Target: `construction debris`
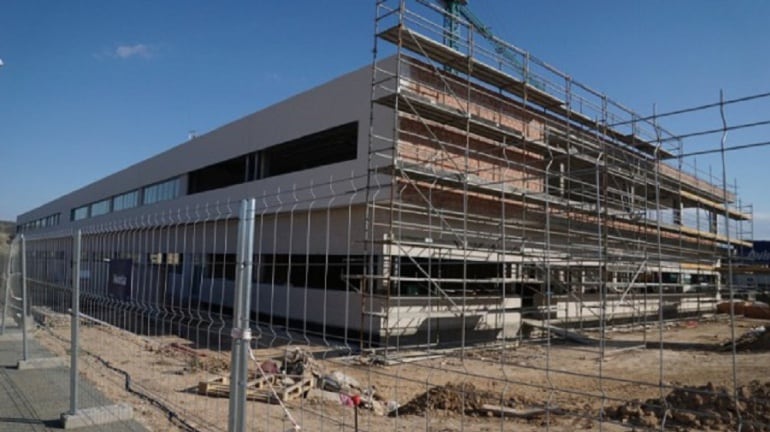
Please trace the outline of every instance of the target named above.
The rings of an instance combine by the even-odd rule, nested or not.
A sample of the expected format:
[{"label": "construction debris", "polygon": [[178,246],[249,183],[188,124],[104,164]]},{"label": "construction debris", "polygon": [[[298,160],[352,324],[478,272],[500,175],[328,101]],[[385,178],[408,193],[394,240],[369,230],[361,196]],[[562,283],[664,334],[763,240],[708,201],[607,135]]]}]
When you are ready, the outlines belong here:
[{"label": "construction debris", "polygon": [[770,319],[770,306],[766,303],[757,301],[751,302],[736,300],[732,302],[723,302],[717,305],[717,312],[725,314],[733,314],[736,316],[744,316],[748,318],[765,319]]},{"label": "construction debris", "polygon": [[[229,397],[231,384],[229,377],[219,377],[208,381],[200,381],[198,387],[198,393],[202,395],[216,397]],[[259,397],[257,391],[264,388],[273,381],[273,377],[260,377],[248,381],[247,386],[247,399],[254,400]]]},{"label": "construction debris", "polygon": [[607,350],[600,354],[596,359],[602,361],[607,361],[616,356],[630,352],[642,350],[646,349],[646,344],[637,344],[631,346]]},{"label": "construction debris", "polygon": [[691,430],[709,430],[725,431],[740,430],[744,432],[770,431],[768,424],[770,420],[770,382],[764,384],[754,381],[748,385],[737,388],[737,400],[731,391],[723,387],[717,387],[710,383],[704,386],[676,388],[663,399],[648,399],[645,403],[638,400],[628,402],[622,405],[605,409],[605,415],[610,419],[647,428],[657,428],[665,420],[666,429],[686,431]]},{"label": "construction debris", "polygon": [[[748,331],[735,340],[735,345],[736,351],[744,352],[749,351],[757,352],[770,350],[770,334],[765,326],[759,326]],[[727,341],[721,344],[721,349],[724,351],[732,351],[733,341]]]},{"label": "construction debris", "polygon": [[341,391],[350,393],[353,390],[361,388],[357,380],[346,375],[339,371],[335,371],[330,374],[325,375],[321,380],[321,388],[328,391],[334,391],[339,392]]},{"label": "construction debris", "polygon": [[528,319],[522,319],[523,323],[534,328],[549,332],[556,336],[563,338],[582,345],[593,345],[598,344],[598,341],[592,339],[584,336],[576,332],[559,327],[548,325],[540,321]]},{"label": "construction debris", "polygon": [[[248,381],[246,391],[246,396],[248,400],[270,403],[275,403],[277,397],[284,402],[306,396],[309,391],[314,387],[313,380],[308,377],[303,377],[297,381],[284,375],[266,375],[257,377]],[[205,396],[216,397],[229,397],[230,393],[230,381],[228,377],[221,377],[206,381],[200,381],[198,387],[198,393]]]},{"label": "construction debris", "polygon": [[434,387],[391,412],[391,415],[423,415],[429,412],[443,411],[448,414],[483,415],[509,415],[509,411],[519,417],[534,417],[545,413],[544,409],[532,407],[514,398],[501,399],[501,394],[480,390],[470,383],[447,383],[446,385]]},{"label": "construction debris", "polygon": [[323,368],[318,364],[310,353],[300,347],[288,347],[284,354],[282,366],[280,370],[287,375],[294,376],[302,376],[308,374],[310,374],[318,378],[323,375]]},{"label": "construction debris", "polygon": [[386,356],[372,350],[364,352],[359,355],[341,358],[340,360],[349,364],[368,366],[390,366],[408,363],[419,362],[445,357],[445,353],[432,352],[421,350],[403,350],[391,352]]},{"label": "construction debris", "polygon": [[373,351],[367,351],[362,353],[358,358],[359,364],[367,366],[371,365],[376,366],[384,366],[388,364],[388,358],[381,354],[378,354],[372,350]]},{"label": "construction debris", "polygon": [[275,375],[280,373],[279,366],[275,361],[268,359],[261,363],[260,367],[260,371],[266,375]]},{"label": "construction debris", "polygon": [[545,414],[545,409],[541,408],[532,408],[518,409],[496,405],[486,404],[481,406],[481,411],[485,411],[489,415],[494,415],[500,417],[508,417],[527,418],[527,419],[539,416]]},{"label": "construction debris", "polygon": [[[380,415],[385,415],[387,407],[398,406],[394,401],[388,402],[381,399],[373,387],[363,388],[356,379],[340,371],[333,371],[327,374],[323,370],[322,366],[306,351],[298,347],[292,347],[285,351],[283,361],[270,359],[264,360],[248,382],[246,391],[247,399],[268,403],[285,402],[310,395],[321,400],[333,400],[344,405],[359,407],[371,410]],[[219,377],[198,383],[198,394],[215,397],[230,397],[230,381],[228,377]]]},{"label": "construction debris", "polygon": [[[276,398],[283,402],[307,396],[308,392],[315,387],[318,379],[321,375],[321,368],[309,353],[298,347],[293,347],[286,350],[283,363],[270,359],[263,361],[248,382],[246,391],[247,399],[269,403],[277,403]],[[199,382],[198,393],[205,396],[222,397],[230,397],[230,381],[228,377],[221,377]]]}]

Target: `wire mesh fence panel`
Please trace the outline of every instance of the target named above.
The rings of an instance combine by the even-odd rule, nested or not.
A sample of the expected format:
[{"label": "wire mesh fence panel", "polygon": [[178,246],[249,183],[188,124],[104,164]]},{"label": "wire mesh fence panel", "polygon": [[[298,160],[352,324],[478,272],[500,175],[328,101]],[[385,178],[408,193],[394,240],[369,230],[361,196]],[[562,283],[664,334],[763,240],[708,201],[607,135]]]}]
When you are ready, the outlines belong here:
[{"label": "wire mesh fence panel", "polygon": [[[165,430],[171,427],[187,430],[224,430],[227,424],[227,398],[210,399],[198,396],[198,384],[216,377],[227,376],[232,304],[231,287],[220,276],[232,270],[235,264],[228,255],[230,242],[234,242],[237,217],[229,203],[212,205],[86,227],[82,232],[77,278],[80,291],[79,365],[82,377],[95,384],[94,388],[115,400],[123,400],[134,404],[143,421],[154,429]],[[58,238],[48,237],[27,240],[29,297],[34,314],[42,324],[40,339],[53,352],[64,356],[69,351],[72,340],[69,314],[72,306],[73,258],[73,234]]]},{"label": "wire mesh fence panel", "polygon": [[366,264],[364,233],[366,175],[353,175],[295,186],[257,198],[254,216],[254,245],[251,306],[256,320],[253,324],[257,341],[249,367],[249,377],[247,423],[250,430],[287,430],[302,426],[307,430],[341,427],[346,422],[312,396],[324,375],[323,359],[359,352],[365,330],[361,310],[364,268]]}]

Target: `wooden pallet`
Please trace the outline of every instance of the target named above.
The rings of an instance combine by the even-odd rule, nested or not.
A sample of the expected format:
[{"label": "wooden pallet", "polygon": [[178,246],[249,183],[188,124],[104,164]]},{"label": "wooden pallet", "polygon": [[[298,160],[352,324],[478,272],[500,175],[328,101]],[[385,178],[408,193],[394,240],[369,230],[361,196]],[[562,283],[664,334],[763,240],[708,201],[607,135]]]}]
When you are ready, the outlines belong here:
[{"label": "wooden pallet", "polygon": [[309,390],[313,388],[313,379],[309,377],[301,377],[295,384],[285,387],[279,390],[277,388],[276,390],[282,401],[286,401],[296,399],[305,395]]},{"label": "wooden pallet", "polygon": [[[199,382],[198,389],[198,394],[206,396],[217,397],[229,397],[230,391],[230,382],[229,377],[220,377],[212,380]],[[265,389],[269,392],[269,384],[273,384],[277,381],[275,376],[261,376],[247,382],[247,399],[252,400],[259,400],[266,401]]]},{"label": "wooden pallet", "polygon": [[206,396],[219,397],[228,397],[230,389],[229,377],[221,377],[208,381],[200,381],[198,385],[198,394]]},{"label": "wooden pallet", "polygon": [[[271,388],[271,384],[281,401],[287,401],[302,397],[313,387],[313,379],[308,377],[303,377],[293,384],[288,386],[282,386],[283,376],[268,375],[259,377],[247,382],[246,396],[248,400],[273,403],[276,403],[275,396]],[[220,377],[212,380],[199,382],[198,389],[198,394],[213,397],[229,397],[230,393],[230,382],[229,377]]]}]

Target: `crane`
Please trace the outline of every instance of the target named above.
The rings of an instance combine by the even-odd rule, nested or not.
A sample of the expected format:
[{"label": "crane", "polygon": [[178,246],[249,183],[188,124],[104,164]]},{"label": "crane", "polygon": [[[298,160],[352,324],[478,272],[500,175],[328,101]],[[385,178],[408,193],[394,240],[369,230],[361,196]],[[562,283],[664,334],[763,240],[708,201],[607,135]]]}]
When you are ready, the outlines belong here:
[{"label": "crane", "polygon": [[458,20],[461,17],[469,23],[479,34],[492,44],[496,53],[511,63],[515,69],[528,83],[539,89],[544,90],[544,84],[538,80],[534,80],[525,73],[525,69],[515,52],[503,41],[493,34],[490,27],[486,26],[468,7],[468,0],[439,0],[443,5],[446,12],[444,19],[444,42],[448,47],[457,48]]}]

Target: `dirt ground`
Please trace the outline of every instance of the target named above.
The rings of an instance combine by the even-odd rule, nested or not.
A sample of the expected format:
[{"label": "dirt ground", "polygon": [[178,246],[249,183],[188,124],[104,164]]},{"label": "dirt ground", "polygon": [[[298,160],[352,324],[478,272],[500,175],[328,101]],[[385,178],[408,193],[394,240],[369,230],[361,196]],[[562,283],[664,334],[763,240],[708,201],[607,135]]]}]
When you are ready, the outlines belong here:
[{"label": "dirt ground", "polygon": [[[666,420],[666,430],[734,430],[733,393],[740,392],[744,419],[760,423],[746,430],[770,430],[770,411],[761,403],[770,388],[763,383],[770,380],[770,337],[759,337],[752,330],[769,322],[738,317],[733,327],[725,315],[643,328],[623,328],[606,331],[602,344],[576,344],[555,338],[513,345],[426,352],[410,351],[387,357],[387,365],[356,356],[323,356],[323,346],[302,346],[303,351],[316,354],[312,366],[320,376],[336,370],[356,382],[349,394],[374,391],[375,409],[358,409],[359,431],[474,431],[599,430],[613,431],[642,430]],[[103,325],[83,324],[81,340],[81,374],[114,400],[133,404],[137,419],[153,430],[227,430],[227,399],[199,395],[196,391],[199,382],[228,375],[229,353],[190,348],[190,342],[173,336],[143,337]],[[280,405],[248,401],[248,430],[269,431],[293,430],[289,414],[305,431],[354,430],[355,410],[342,404],[338,394],[312,390],[308,397],[287,401],[285,410]],[[41,343],[61,355],[68,353],[69,318],[53,313],[35,334]],[[280,359],[286,354],[286,347],[255,349],[251,369],[268,359]],[[155,402],[125,390],[125,377],[109,367],[126,371],[135,392],[148,394]],[[523,417],[497,416],[489,405],[505,406]],[[690,418],[690,414],[702,411],[725,419],[717,421]],[[730,341],[733,331],[738,345],[733,357]],[[586,336],[600,340],[598,332],[585,332]],[[699,393],[721,396],[703,400]],[[177,416],[191,427],[170,420]],[[657,402],[669,411],[655,408]]]}]

